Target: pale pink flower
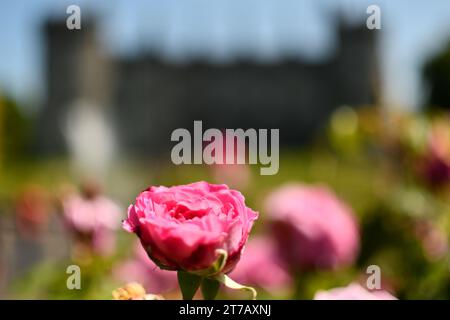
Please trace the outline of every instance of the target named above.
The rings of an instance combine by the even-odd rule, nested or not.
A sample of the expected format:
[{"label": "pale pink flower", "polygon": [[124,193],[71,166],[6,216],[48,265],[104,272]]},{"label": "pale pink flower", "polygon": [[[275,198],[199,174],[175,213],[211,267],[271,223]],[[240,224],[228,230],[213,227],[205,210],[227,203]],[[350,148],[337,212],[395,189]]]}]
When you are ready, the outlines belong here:
[{"label": "pale pink flower", "polygon": [[322,290],[318,291],[315,295],[314,300],[399,300],[392,295],[388,292],[383,290],[376,290],[370,291],[364,288],[360,285],[356,283],[352,283],[346,287],[342,287],[331,289],[327,291]]},{"label": "pale pink flower", "polygon": [[88,240],[94,251],[100,254],[105,255],[112,253],[115,246],[115,235],[114,231],[120,226],[120,220],[121,212],[120,207],[108,198],[101,196],[97,196],[90,198],[84,197],[74,194],[67,197],[63,202],[63,212],[66,223],[78,238],[84,241]]},{"label": "pale pink flower", "polygon": [[147,292],[154,294],[159,294],[168,292],[174,290],[177,286],[177,277],[176,272],[172,271],[162,270],[156,266],[156,264],[150,259],[140,243],[136,243],[134,250],[134,256],[130,259],[117,266],[113,271],[113,275],[121,282],[127,283],[128,282],[137,282],[143,285]]},{"label": "pale pink flower", "polygon": [[278,256],[276,247],[270,238],[262,237],[258,237],[249,241],[245,248],[245,250],[240,262],[236,267],[231,274],[231,277],[238,282],[260,287],[269,292],[278,291],[285,289],[289,289],[292,279],[287,271],[283,266],[282,262]]},{"label": "pale pink flower", "polygon": [[213,177],[215,181],[219,181],[228,185],[234,188],[240,188],[245,189],[249,186],[251,179],[251,171],[249,166],[245,164],[217,164],[210,166]]},{"label": "pale pink flower", "polygon": [[447,234],[442,230],[436,226],[430,221],[423,220],[417,222],[414,229],[415,233],[421,242],[424,250],[427,256],[431,260],[435,260],[440,259],[444,257],[448,254],[449,250]]},{"label": "pale pink flower", "polygon": [[[219,164],[213,164],[208,166],[212,174],[214,181],[225,184],[232,188],[245,189],[248,187],[251,181],[251,171],[249,165],[245,164],[238,164],[238,159],[237,152],[243,149],[247,151],[249,150],[248,143],[237,138],[233,139],[232,145],[228,145],[228,141],[226,137],[226,132],[223,131],[224,138],[222,142],[223,144],[221,163]],[[228,153],[233,155],[231,162],[227,157]]]}]

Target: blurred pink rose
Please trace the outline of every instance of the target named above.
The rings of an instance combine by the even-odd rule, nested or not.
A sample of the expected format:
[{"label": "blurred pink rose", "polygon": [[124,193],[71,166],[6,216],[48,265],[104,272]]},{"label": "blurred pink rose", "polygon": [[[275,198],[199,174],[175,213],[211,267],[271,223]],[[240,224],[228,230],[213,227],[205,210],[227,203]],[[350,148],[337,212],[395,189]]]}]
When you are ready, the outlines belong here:
[{"label": "blurred pink rose", "polygon": [[115,235],[114,231],[120,226],[120,222],[121,210],[114,202],[103,196],[97,196],[90,198],[83,197],[79,195],[74,194],[67,197],[63,202],[63,213],[67,225],[75,234],[80,241],[88,242],[95,252],[102,255],[107,255],[113,252],[115,247]]},{"label": "blurred pink rose", "polygon": [[[251,171],[249,165],[245,164],[238,164],[238,152],[243,148],[247,153],[249,149],[247,140],[243,141],[235,137],[232,144],[228,145],[228,139],[224,138],[222,141],[223,144],[221,164],[216,164],[208,165],[214,180],[215,181],[225,184],[232,188],[245,189],[248,187],[251,181]],[[234,155],[232,161],[228,161],[227,156],[229,153]],[[222,129],[222,133],[226,138],[226,131]],[[211,142],[207,142],[203,145],[205,147]],[[215,154],[214,150],[213,154]]]},{"label": "blurred pink rose", "polygon": [[308,186],[297,184],[282,186],[270,195],[265,204],[265,209],[271,222],[271,229],[278,245],[279,252],[290,267],[294,269],[327,268],[335,268],[351,264],[356,258],[359,247],[359,231],[352,210],[331,191],[324,187]]},{"label": "blurred pink rose", "polygon": [[449,251],[448,240],[447,234],[441,229],[430,221],[424,220],[420,220],[415,224],[414,231],[417,236],[421,242],[426,255],[431,260],[437,260],[445,257]]},{"label": "blurred pink rose", "polygon": [[18,197],[16,201],[16,219],[18,231],[23,238],[33,238],[38,237],[47,226],[51,209],[50,202],[47,193],[42,187],[35,185],[28,185]]},{"label": "blurred pink rose", "polygon": [[177,277],[176,273],[172,271],[162,270],[155,265],[150,259],[140,243],[137,243],[134,250],[135,254],[133,258],[122,263],[113,270],[113,274],[121,283],[136,282],[141,283],[147,291],[153,294],[162,294],[174,290],[177,286]]},{"label": "blurred pink rose", "polygon": [[151,187],[138,196],[134,205],[130,205],[128,211],[128,217],[124,222],[124,228],[130,232],[136,233],[140,239],[143,246],[154,261],[159,265],[166,269],[192,271],[206,269],[212,265],[218,257],[217,249],[221,249],[227,251],[228,257],[223,273],[231,271],[239,260],[243,247],[246,242],[254,220],[258,217],[257,213],[245,206],[244,197],[237,191],[229,189],[226,185],[216,185],[203,182],[192,183],[192,184],[169,187]]},{"label": "blurred pink rose", "polygon": [[382,290],[376,290],[370,291],[364,288],[360,285],[356,283],[352,283],[346,287],[342,287],[331,289],[327,291],[322,290],[317,292],[315,295],[314,300],[396,300],[398,299],[386,291]]},{"label": "blurred pink rose", "polygon": [[289,289],[292,280],[288,272],[284,269],[277,253],[276,247],[270,238],[259,237],[249,241],[245,248],[245,253],[241,259],[240,263],[236,267],[231,274],[231,277],[238,282],[258,286],[269,292],[286,289]]},{"label": "blurred pink rose", "polygon": [[431,186],[436,187],[442,186],[450,181],[450,123],[448,118],[444,118],[439,121],[433,122],[428,140],[426,149],[427,151],[422,160],[422,173],[425,179]]},{"label": "blurred pink rose", "polygon": [[215,181],[219,181],[228,185],[235,188],[239,188],[243,189],[247,188],[250,183],[251,179],[251,171],[249,166],[245,164],[217,164],[215,165],[210,165],[212,175]]}]

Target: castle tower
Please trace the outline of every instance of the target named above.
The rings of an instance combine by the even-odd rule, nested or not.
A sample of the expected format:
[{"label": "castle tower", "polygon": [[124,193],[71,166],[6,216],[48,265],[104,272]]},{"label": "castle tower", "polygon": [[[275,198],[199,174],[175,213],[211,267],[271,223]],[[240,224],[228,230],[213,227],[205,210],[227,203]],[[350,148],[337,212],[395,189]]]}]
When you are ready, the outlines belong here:
[{"label": "castle tower", "polygon": [[64,20],[51,21],[44,25],[45,47],[45,103],[42,109],[38,129],[38,150],[45,154],[58,154],[65,153],[67,147],[64,138],[64,129],[68,108],[73,102],[81,99],[88,101],[92,104],[100,107],[109,105],[111,73],[111,65],[109,59],[101,51],[99,42],[96,38],[96,29],[94,23],[83,18],[80,30],[69,30]]},{"label": "castle tower", "polygon": [[377,63],[377,34],[378,30],[369,30],[364,23],[359,23],[355,25],[350,25],[341,19],[338,24],[338,44],[336,60],[336,70],[339,81],[337,82],[339,94],[338,95],[338,101],[342,104],[348,104],[354,106],[372,104],[378,102],[377,91],[378,82]]}]

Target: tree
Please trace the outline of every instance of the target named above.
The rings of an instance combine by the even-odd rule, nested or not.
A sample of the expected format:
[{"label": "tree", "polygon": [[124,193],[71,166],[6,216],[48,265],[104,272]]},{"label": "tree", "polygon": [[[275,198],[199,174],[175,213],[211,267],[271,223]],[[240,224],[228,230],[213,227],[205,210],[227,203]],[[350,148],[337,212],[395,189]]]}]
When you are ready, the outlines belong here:
[{"label": "tree", "polygon": [[426,107],[429,109],[443,108],[450,109],[450,41],[445,49],[432,58],[424,65],[423,72],[424,79],[429,89],[429,94],[426,103]]},{"label": "tree", "polygon": [[29,146],[30,130],[30,122],[21,112],[17,104],[11,99],[0,95],[0,154],[3,161],[13,161],[25,155]]}]

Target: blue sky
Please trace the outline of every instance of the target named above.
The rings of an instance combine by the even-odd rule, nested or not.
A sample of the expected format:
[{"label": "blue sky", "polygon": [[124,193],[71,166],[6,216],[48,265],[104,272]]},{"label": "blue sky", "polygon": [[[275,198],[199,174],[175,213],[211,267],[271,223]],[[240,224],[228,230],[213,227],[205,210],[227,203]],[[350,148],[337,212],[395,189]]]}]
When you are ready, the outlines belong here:
[{"label": "blue sky", "polygon": [[307,58],[313,59],[324,57],[332,51],[334,30],[330,16],[339,9],[351,20],[368,17],[365,12],[368,5],[377,3],[381,8],[380,54],[383,86],[387,103],[412,109],[419,104],[423,96],[419,73],[420,67],[427,58],[445,46],[450,37],[450,0],[398,0],[394,1],[384,0],[217,0],[102,0],[98,1],[54,0],[16,0],[0,2],[0,88],[20,99],[40,98],[42,91],[43,51],[40,27],[47,16],[65,16],[66,7],[71,4],[79,4],[83,12],[94,11],[101,17],[100,35],[103,42],[112,54],[129,54],[142,48],[157,47],[176,59],[192,53],[212,50],[216,57],[228,57],[243,51],[259,52],[262,58],[277,56],[280,50],[297,52]]}]

